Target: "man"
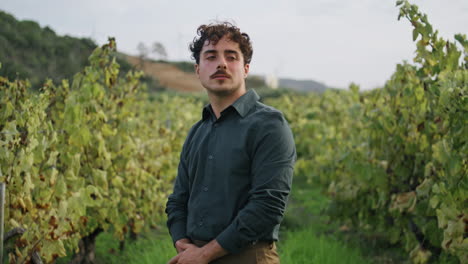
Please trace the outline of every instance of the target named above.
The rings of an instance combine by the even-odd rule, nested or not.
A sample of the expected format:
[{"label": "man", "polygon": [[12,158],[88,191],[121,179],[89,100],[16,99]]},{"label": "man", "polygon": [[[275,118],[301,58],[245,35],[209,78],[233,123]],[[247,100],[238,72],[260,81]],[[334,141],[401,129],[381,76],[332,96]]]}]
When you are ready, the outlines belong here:
[{"label": "man", "polygon": [[190,46],[193,57],[196,61],[195,70],[200,81],[207,91],[210,104],[204,107],[201,120],[191,128],[183,147],[173,192],[167,202],[168,227],[178,254],[168,262],[174,264],[240,263],[244,264],[257,263],[280,263],[274,242],[278,239],[279,226],[283,216],[291,186],[293,170],[296,154],[292,133],[281,112],[258,101],[259,97],[253,90],[246,91],[245,83],[252,55],[252,48],[249,36],[231,24],[225,23],[203,25],[198,28],[198,36]]}]

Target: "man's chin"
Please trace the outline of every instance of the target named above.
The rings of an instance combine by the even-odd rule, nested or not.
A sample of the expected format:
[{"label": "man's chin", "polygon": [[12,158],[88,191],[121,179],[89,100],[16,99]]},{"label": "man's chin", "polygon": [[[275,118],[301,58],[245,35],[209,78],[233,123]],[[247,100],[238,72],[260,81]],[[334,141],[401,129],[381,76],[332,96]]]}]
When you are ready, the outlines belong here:
[{"label": "man's chin", "polygon": [[207,89],[208,93],[212,94],[219,97],[227,97],[233,94],[235,92],[232,90],[223,90],[211,89]]},{"label": "man's chin", "polygon": [[226,97],[230,96],[235,93],[239,90],[239,88],[225,87],[218,87],[214,88],[210,87],[205,87],[208,93],[212,94],[219,97]]}]

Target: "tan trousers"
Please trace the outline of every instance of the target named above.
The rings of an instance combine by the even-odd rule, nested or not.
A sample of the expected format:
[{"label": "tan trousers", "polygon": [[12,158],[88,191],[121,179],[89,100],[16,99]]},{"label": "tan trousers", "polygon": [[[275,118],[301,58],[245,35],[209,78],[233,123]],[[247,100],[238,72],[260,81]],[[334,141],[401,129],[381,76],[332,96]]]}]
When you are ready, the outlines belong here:
[{"label": "tan trousers", "polygon": [[[280,264],[279,256],[278,256],[275,243],[273,242],[260,242],[256,244],[251,246],[250,246],[243,251],[237,254],[229,254],[222,257],[210,263],[211,264]],[[193,241],[195,245],[200,247],[204,246],[207,242],[203,241]]]}]

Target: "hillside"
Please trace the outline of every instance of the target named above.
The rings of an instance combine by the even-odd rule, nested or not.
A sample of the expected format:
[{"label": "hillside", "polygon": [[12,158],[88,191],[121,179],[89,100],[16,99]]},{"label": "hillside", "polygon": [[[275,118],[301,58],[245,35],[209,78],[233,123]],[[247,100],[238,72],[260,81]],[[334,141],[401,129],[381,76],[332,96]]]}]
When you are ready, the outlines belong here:
[{"label": "hillside", "polygon": [[170,63],[158,62],[154,62],[149,60],[145,60],[143,65],[138,57],[126,55],[126,60],[134,67],[143,71],[148,75],[158,80],[159,85],[166,87],[171,90],[183,92],[200,92],[204,90],[199,81],[197,77],[194,73],[187,72],[174,65]]},{"label": "hillside", "polygon": [[0,61],[2,65],[0,69],[0,76],[5,76],[11,80],[18,78],[23,79],[29,79],[33,87],[37,87],[48,77],[57,82],[65,78],[69,78],[82,69],[86,63],[88,57],[97,46],[91,39],[85,38],[75,38],[67,36],[58,36],[53,30],[48,27],[41,28],[36,22],[27,20],[23,21],[18,21],[11,15],[0,10]]},{"label": "hillside", "polygon": [[310,80],[299,80],[283,78],[279,78],[279,86],[282,87],[292,89],[297,91],[306,92],[316,92],[320,93],[325,91],[327,88],[327,86],[323,84],[316,81]]},{"label": "hillside", "polygon": [[[97,46],[90,38],[78,38],[67,36],[59,36],[50,27],[42,27],[36,22],[27,20],[19,21],[13,16],[0,10],[0,56],[0,76],[6,77],[10,80],[19,79],[28,79],[33,89],[38,89],[48,77],[57,83],[64,79],[71,79],[73,75],[82,70],[88,63],[88,57]],[[150,90],[154,90],[168,88],[173,90],[187,92],[202,91],[203,88],[194,74],[185,72],[180,69],[183,65],[167,63],[154,63],[147,60],[143,69],[146,74],[141,81],[148,85]],[[119,53],[116,57],[122,72],[126,72],[133,67],[140,69],[138,58]]]}]

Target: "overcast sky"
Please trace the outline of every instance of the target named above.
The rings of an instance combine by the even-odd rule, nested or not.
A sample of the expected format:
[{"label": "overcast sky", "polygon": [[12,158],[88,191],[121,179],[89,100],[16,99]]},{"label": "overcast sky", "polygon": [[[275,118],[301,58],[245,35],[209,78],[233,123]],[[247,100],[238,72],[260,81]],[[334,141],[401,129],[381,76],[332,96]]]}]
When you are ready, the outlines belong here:
[{"label": "overcast sky", "polygon": [[[395,70],[396,64],[406,60],[411,61],[415,48],[411,35],[412,29],[409,22],[405,18],[397,22],[398,10],[395,6],[395,0],[239,0],[235,1],[211,0],[60,0],[0,0],[0,9],[10,13],[18,19],[34,20],[42,26],[49,26],[58,34],[92,38],[99,44],[105,43],[109,35],[115,37],[120,51],[136,55],[138,42],[142,42],[149,46],[154,42],[160,42],[166,47],[169,60],[190,60],[188,45],[194,37],[197,26],[217,20],[226,20],[233,21],[245,32],[249,34],[253,42],[254,54],[251,66],[251,73],[263,75],[273,74],[278,76],[299,79],[311,79],[322,82],[329,86],[346,88],[351,82],[355,82],[365,89],[383,85]],[[410,0],[428,15],[430,21],[443,37],[452,39],[455,33],[468,33],[468,0]]]}]

